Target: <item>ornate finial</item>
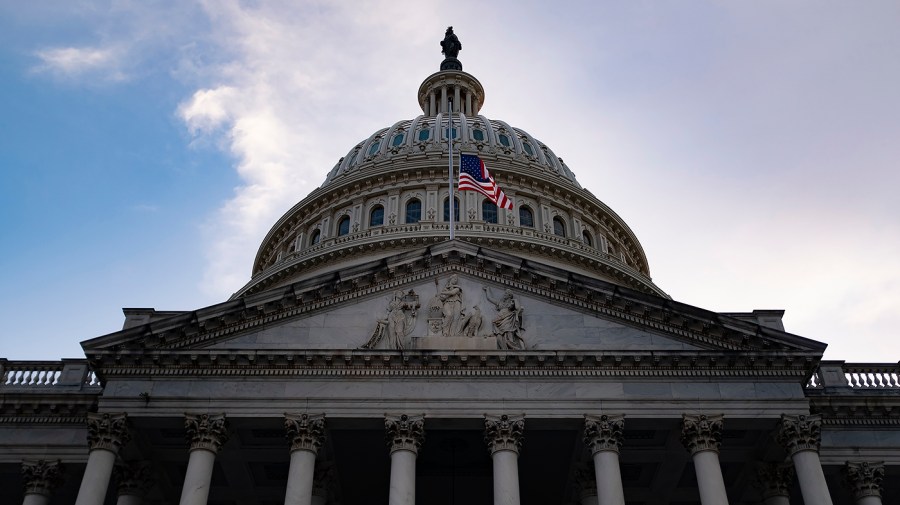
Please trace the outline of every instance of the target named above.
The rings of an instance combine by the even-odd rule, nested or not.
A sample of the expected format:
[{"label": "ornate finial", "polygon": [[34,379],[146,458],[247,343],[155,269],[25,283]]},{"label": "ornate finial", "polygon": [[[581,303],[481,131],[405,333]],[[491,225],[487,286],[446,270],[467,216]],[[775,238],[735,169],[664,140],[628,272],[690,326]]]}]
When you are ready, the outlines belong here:
[{"label": "ornate finial", "polygon": [[444,39],[440,43],[445,58],[440,67],[440,71],[451,70],[462,71],[462,65],[457,58],[459,51],[463,48],[459,40],[453,31],[453,27],[451,26],[446,30]]}]

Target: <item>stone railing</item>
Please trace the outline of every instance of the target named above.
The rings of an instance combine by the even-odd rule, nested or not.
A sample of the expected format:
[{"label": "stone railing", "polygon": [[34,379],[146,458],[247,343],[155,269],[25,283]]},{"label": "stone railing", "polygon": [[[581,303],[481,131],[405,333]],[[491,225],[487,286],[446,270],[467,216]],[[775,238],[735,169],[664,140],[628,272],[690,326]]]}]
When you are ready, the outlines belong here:
[{"label": "stone railing", "polygon": [[60,388],[74,389],[101,387],[98,377],[89,367],[87,360],[83,359],[66,359],[58,361],[11,361],[4,359],[0,359],[0,390],[11,389],[38,391],[45,390],[56,390]]},{"label": "stone railing", "polygon": [[855,390],[893,390],[900,393],[900,363],[846,363],[842,361],[822,361],[806,385],[806,389],[839,388],[847,388]]}]

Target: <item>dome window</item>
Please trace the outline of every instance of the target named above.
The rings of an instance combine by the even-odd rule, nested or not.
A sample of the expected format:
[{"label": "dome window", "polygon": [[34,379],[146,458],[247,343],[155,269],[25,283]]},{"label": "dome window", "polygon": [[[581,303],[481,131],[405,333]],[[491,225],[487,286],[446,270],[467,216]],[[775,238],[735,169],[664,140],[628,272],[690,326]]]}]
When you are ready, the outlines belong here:
[{"label": "dome window", "polygon": [[508,136],[503,134],[502,134],[500,135],[499,136],[499,141],[502,145],[506,147],[510,147],[510,140]]},{"label": "dome window", "polygon": [[338,236],[343,236],[349,234],[350,226],[350,220],[349,216],[345,216],[338,222]]},{"label": "dome window", "polygon": [[321,234],[320,230],[316,228],[312,233],[310,237],[309,244],[311,246],[318,244],[320,242]]},{"label": "dome window", "polygon": [[590,247],[593,247],[593,241],[591,235],[588,231],[583,231],[582,235],[582,239],[584,244]]},{"label": "dome window", "polygon": [[453,139],[457,139],[457,129],[455,128],[450,129],[450,131],[448,134],[448,129],[444,128],[444,138],[448,138],[448,136]]},{"label": "dome window", "polygon": [[419,131],[418,135],[418,139],[420,142],[429,140],[431,135],[431,134],[430,130],[426,128]]},{"label": "dome window", "polygon": [[369,227],[382,226],[384,223],[384,206],[378,205],[371,210],[370,214]]},{"label": "dome window", "polygon": [[535,156],[533,148],[529,142],[523,142],[523,148],[525,152],[529,157],[533,157]]},{"label": "dome window", "polygon": [[496,224],[498,221],[498,211],[497,207],[494,203],[486,199],[482,201],[482,219],[487,223],[491,223]]},{"label": "dome window", "polygon": [[391,143],[392,147],[397,147],[401,145],[404,141],[405,137],[405,133],[400,133],[396,135],[393,138]]},{"label": "dome window", "polygon": [[376,142],[372,144],[368,151],[368,156],[372,156],[376,154],[378,151],[380,147],[380,141],[376,141]]},{"label": "dome window", "polygon": [[418,223],[421,219],[421,201],[417,199],[410,199],[406,204],[406,208],[405,223],[409,224]]},{"label": "dome window", "polygon": [[[449,208],[449,198],[445,198],[443,205],[443,218],[445,222],[449,222],[449,215],[450,217]],[[459,223],[460,209],[460,204],[458,198],[454,198],[454,221]]]},{"label": "dome window", "polygon": [[534,227],[534,222],[533,213],[531,209],[527,206],[521,206],[519,209],[519,222],[520,226],[532,228]]},{"label": "dome window", "polygon": [[566,229],[564,221],[558,216],[553,218],[553,234],[562,237],[566,237]]},{"label": "dome window", "polygon": [[474,140],[479,141],[484,141],[485,137],[483,130],[479,129],[474,129],[473,132],[473,136]]}]

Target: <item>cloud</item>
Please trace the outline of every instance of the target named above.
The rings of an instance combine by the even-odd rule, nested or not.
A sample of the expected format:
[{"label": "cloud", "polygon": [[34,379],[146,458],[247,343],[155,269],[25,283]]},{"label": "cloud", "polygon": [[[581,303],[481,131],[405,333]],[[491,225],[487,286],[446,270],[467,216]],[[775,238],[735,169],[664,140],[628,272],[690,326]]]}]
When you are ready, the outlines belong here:
[{"label": "cloud", "polygon": [[31,69],[36,72],[46,72],[61,78],[79,78],[88,74],[97,75],[108,81],[122,81],[128,78],[120,67],[123,51],[117,48],[107,47],[60,47],[58,48],[49,48],[37,51],[35,55],[41,62]]}]

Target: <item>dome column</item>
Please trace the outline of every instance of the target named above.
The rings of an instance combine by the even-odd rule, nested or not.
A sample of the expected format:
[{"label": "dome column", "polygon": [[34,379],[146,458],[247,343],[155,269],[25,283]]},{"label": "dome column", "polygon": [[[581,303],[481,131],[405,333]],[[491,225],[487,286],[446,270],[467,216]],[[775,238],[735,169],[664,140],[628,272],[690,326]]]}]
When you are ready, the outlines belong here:
[{"label": "dome column", "polygon": [[695,468],[699,492],[702,505],[729,505],[718,455],[722,434],[724,415],[692,415],[684,414],[683,418],[681,438],[682,443],[691,453]]},{"label": "dome column", "polygon": [[524,421],[522,417],[515,418],[505,415],[499,417],[485,416],[485,441],[488,445],[491,454],[493,465],[493,505],[520,505],[520,495],[517,460],[524,437]]},{"label": "dome column", "polygon": [[466,90],[465,97],[465,114],[468,118],[472,116],[472,100],[471,91]]},{"label": "dome column", "polygon": [[[446,113],[448,109],[447,104],[448,99],[447,92],[447,86],[441,86],[441,92],[440,113]],[[440,129],[438,127],[438,132]]]},{"label": "dome column", "polygon": [[390,474],[389,505],[415,505],[416,466],[416,460],[418,451],[424,441],[424,417],[420,416],[416,417],[405,415],[397,416],[385,416],[385,426],[388,444],[390,448],[391,467]]},{"label": "dome column", "polygon": [[88,432],[88,440],[90,448],[87,465],[82,480],[76,500],[76,505],[103,505],[118,451],[130,438],[127,423],[127,414],[123,413],[112,414],[108,413],[99,414],[90,412],[87,416]]},{"label": "dome column", "polygon": [[798,480],[800,485],[804,503],[823,505],[833,505],[824,475],[818,453],[821,437],[821,415],[789,415],[783,414],[776,437],[778,441],[787,451],[793,461]]},{"label": "dome column", "polygon": [[436,94],[433,89],[429,94],[429,101],[428,112],[427,110],[428,115],[432,117],[436,115]]},{"label": "dome column", "polygon": [[623,443],[624,421],[624,416],[620,415],[615,416],[603,415],[598,417],[585,415],[584,440],[585,444],[590,447],[594,464],[596,489],[599,505],[625,505],[619,458],[619,451]]},{"label": "dome column", "polygon": [[315,466],[317,454],[325,439],[325,426],[324,415],[312,416],[305,414],[297,415],[285,414],[284,424],[288,439],[291,443],[291,456],[285,501],[285,505],[311,505],[313,501]]}]

